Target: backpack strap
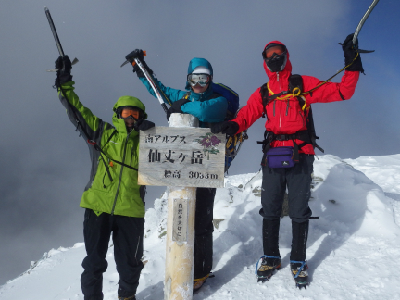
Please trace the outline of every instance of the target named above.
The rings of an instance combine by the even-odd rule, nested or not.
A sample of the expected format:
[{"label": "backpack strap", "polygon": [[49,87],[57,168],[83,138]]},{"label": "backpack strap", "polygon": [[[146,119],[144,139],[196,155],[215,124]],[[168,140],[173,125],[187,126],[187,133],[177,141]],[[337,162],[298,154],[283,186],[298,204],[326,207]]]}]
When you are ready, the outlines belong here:
[{"label": "backpack strap", "polygon": [[[307,107],[306,98],[300,95],[295,98],[297,98],[300,106],[304,112],[306,119],[306,124],[307,130],[297,132],[293,134],[275,134],[269,131],[265,131],[264,136],[264,141],[258,142],[256,144],[263,144],[263,152],[266,153],[270,148],[270,144],[275,140],[279,140],[283,141],[292,140],[294,147],[294,161],[298,162],[299,158],[298,150],[307,144],[312,144],[314,148],[317,147],[321,152],[325,152],[315,141],[320,138],[316,135],[312,113],[311,106]],[[269,95],[270,92],[268,82],[261,86],[260,91],[262,99],[263,109],[263,118],[267,117],[266,107],[270,102],[283,95],[292,94],[297,95],[303,93],[303,79],[301,75],[296,74],[289,76],[289,90],[279,94]],[[300,144],[295,144],[295,138],[304,142]]]},{"label": "backpack strap", "polygon": [[[297,96],[297,98],[299,102],[300,108],[301,106],[304,112],[305,112],[307,129],[309,137],[310,142],[313,146],[314,149],[317,148],[324,154],[324,150],[317,144],[316,140],[320,138],[316,135],[316,134],[311,105],[307,107],[306,98],[303,96]],[[294,74],[289,77],[289,91],[293,92],[294,88],[299,88],[302,93],[304,90],[304,86],[302,76],[298,74]]]},{"label": "backpack strap", "polygon": [[268,82],[264,84],[263,84],[260,89],[261,98],[262,98],[263,111],[262,118],[266,118],[267,114],[266,109],[266,107],[270,101],[269,96]]},{"label": "backpack strap", "polygon": [[[110,158],[103,150],[99,145],[92,140],[88,140],[87,142],[92,145],[93,145],[94,149],[101,152],[101,154],[102,154],[111,161],[112,161],[120,165],[128,168],[134,170],[138,171],[138,169],[132,167],[117,160]],[[109,173],[108,166],[105,161],[103,157],[101,156],[105,165],[108,175],[111,181],[112,181],[111,176]],[[107,140],[105,144],[105,145],[110,141],[112,137],[117,131],[118,130],[114,130],[113,132]]]}]

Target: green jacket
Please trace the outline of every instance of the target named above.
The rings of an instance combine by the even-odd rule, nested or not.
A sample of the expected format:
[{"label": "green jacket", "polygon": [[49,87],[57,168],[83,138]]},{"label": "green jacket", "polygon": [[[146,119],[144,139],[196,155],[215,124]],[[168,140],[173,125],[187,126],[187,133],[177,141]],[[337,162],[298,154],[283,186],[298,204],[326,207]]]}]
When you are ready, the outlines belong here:
[{"label": "green jacket", "polygon": [[[103,212],[110,214],[139,218],[143,218],[145,213],[144,200],[145,186],[138,185],[138,173],[139,133],[133,129],[128,135],[124,120],[117,118],[116,109],[120,106],[137,106],[145,110],[143,103],[137,98],[130,96],[122,96],[114,106],[114,112],[112,120],[114,126],[94,116],[91,110],[81,104],[78,96],[74,92],[73,81],[63,83],[58,92],[59,98],[62,104],[66,109],[70,120],[77,128],[88,143],[92,165],[90,179],[81,198],[81,207],[93,209],[98,216]],[[95,146],[91,141],[101,147],[102,152],[95,150]],[[121,162],[128,166],[123,166],[115,161]]]}]

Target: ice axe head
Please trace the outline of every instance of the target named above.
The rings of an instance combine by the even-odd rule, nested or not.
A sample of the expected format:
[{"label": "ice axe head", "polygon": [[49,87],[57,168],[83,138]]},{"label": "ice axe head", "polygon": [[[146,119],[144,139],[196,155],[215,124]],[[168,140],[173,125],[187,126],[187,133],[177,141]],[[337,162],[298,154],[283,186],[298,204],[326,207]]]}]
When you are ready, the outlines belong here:
[{"label": "ice axe head", "polygon": [[[127,60],[119,67],[122,67],[130,62]],[[135,60],[133,60],[131,64],[133,66],[137,65],[136,64]],[[144,56],[146,56],[146,51],[143,51]]]}]

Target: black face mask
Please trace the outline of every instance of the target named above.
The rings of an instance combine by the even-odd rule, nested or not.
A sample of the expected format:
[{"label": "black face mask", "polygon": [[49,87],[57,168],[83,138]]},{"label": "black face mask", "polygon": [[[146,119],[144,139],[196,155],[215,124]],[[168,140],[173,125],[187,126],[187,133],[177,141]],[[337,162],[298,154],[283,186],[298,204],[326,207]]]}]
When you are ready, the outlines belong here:
[{"label": "black face mask", "polygon": [[[287,60],[287,50],[285,45],[281,44],[268,44],[270,45],[266,46],[262,53],[262,55],[265,61],[268,68],[271,72],[277,72],[281,71],[285,68]],[[283,52],[281,55],[279,55],[275,53],[269,58],[266,57],[266,50],[270,48],[276,46],[280,46]]]},{"label": "black face mask", "polygon": [[285,67],[287,59],[286,52],[286,51],[281,54],[282,55],[273,54],[272,57],[264,59],[267,65],[267,66],[271,72],[277,72],[282,71]]}]

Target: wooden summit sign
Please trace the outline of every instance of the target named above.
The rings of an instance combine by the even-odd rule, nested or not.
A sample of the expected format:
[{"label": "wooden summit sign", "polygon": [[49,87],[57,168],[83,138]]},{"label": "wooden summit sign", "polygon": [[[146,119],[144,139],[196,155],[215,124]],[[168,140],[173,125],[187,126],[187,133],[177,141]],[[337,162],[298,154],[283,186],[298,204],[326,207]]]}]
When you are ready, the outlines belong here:
[{"label": "wooden summit sign", "polygon": [[143,185],[172,186],[193,187],[208,187],[219,188],[224,186],[225,142],[226,144],[226,138],[224,134],[212,134],[209,129],[204,128],[176,127],[155,127],[144,132],[140,130],[139,163],[138,184]]}]

